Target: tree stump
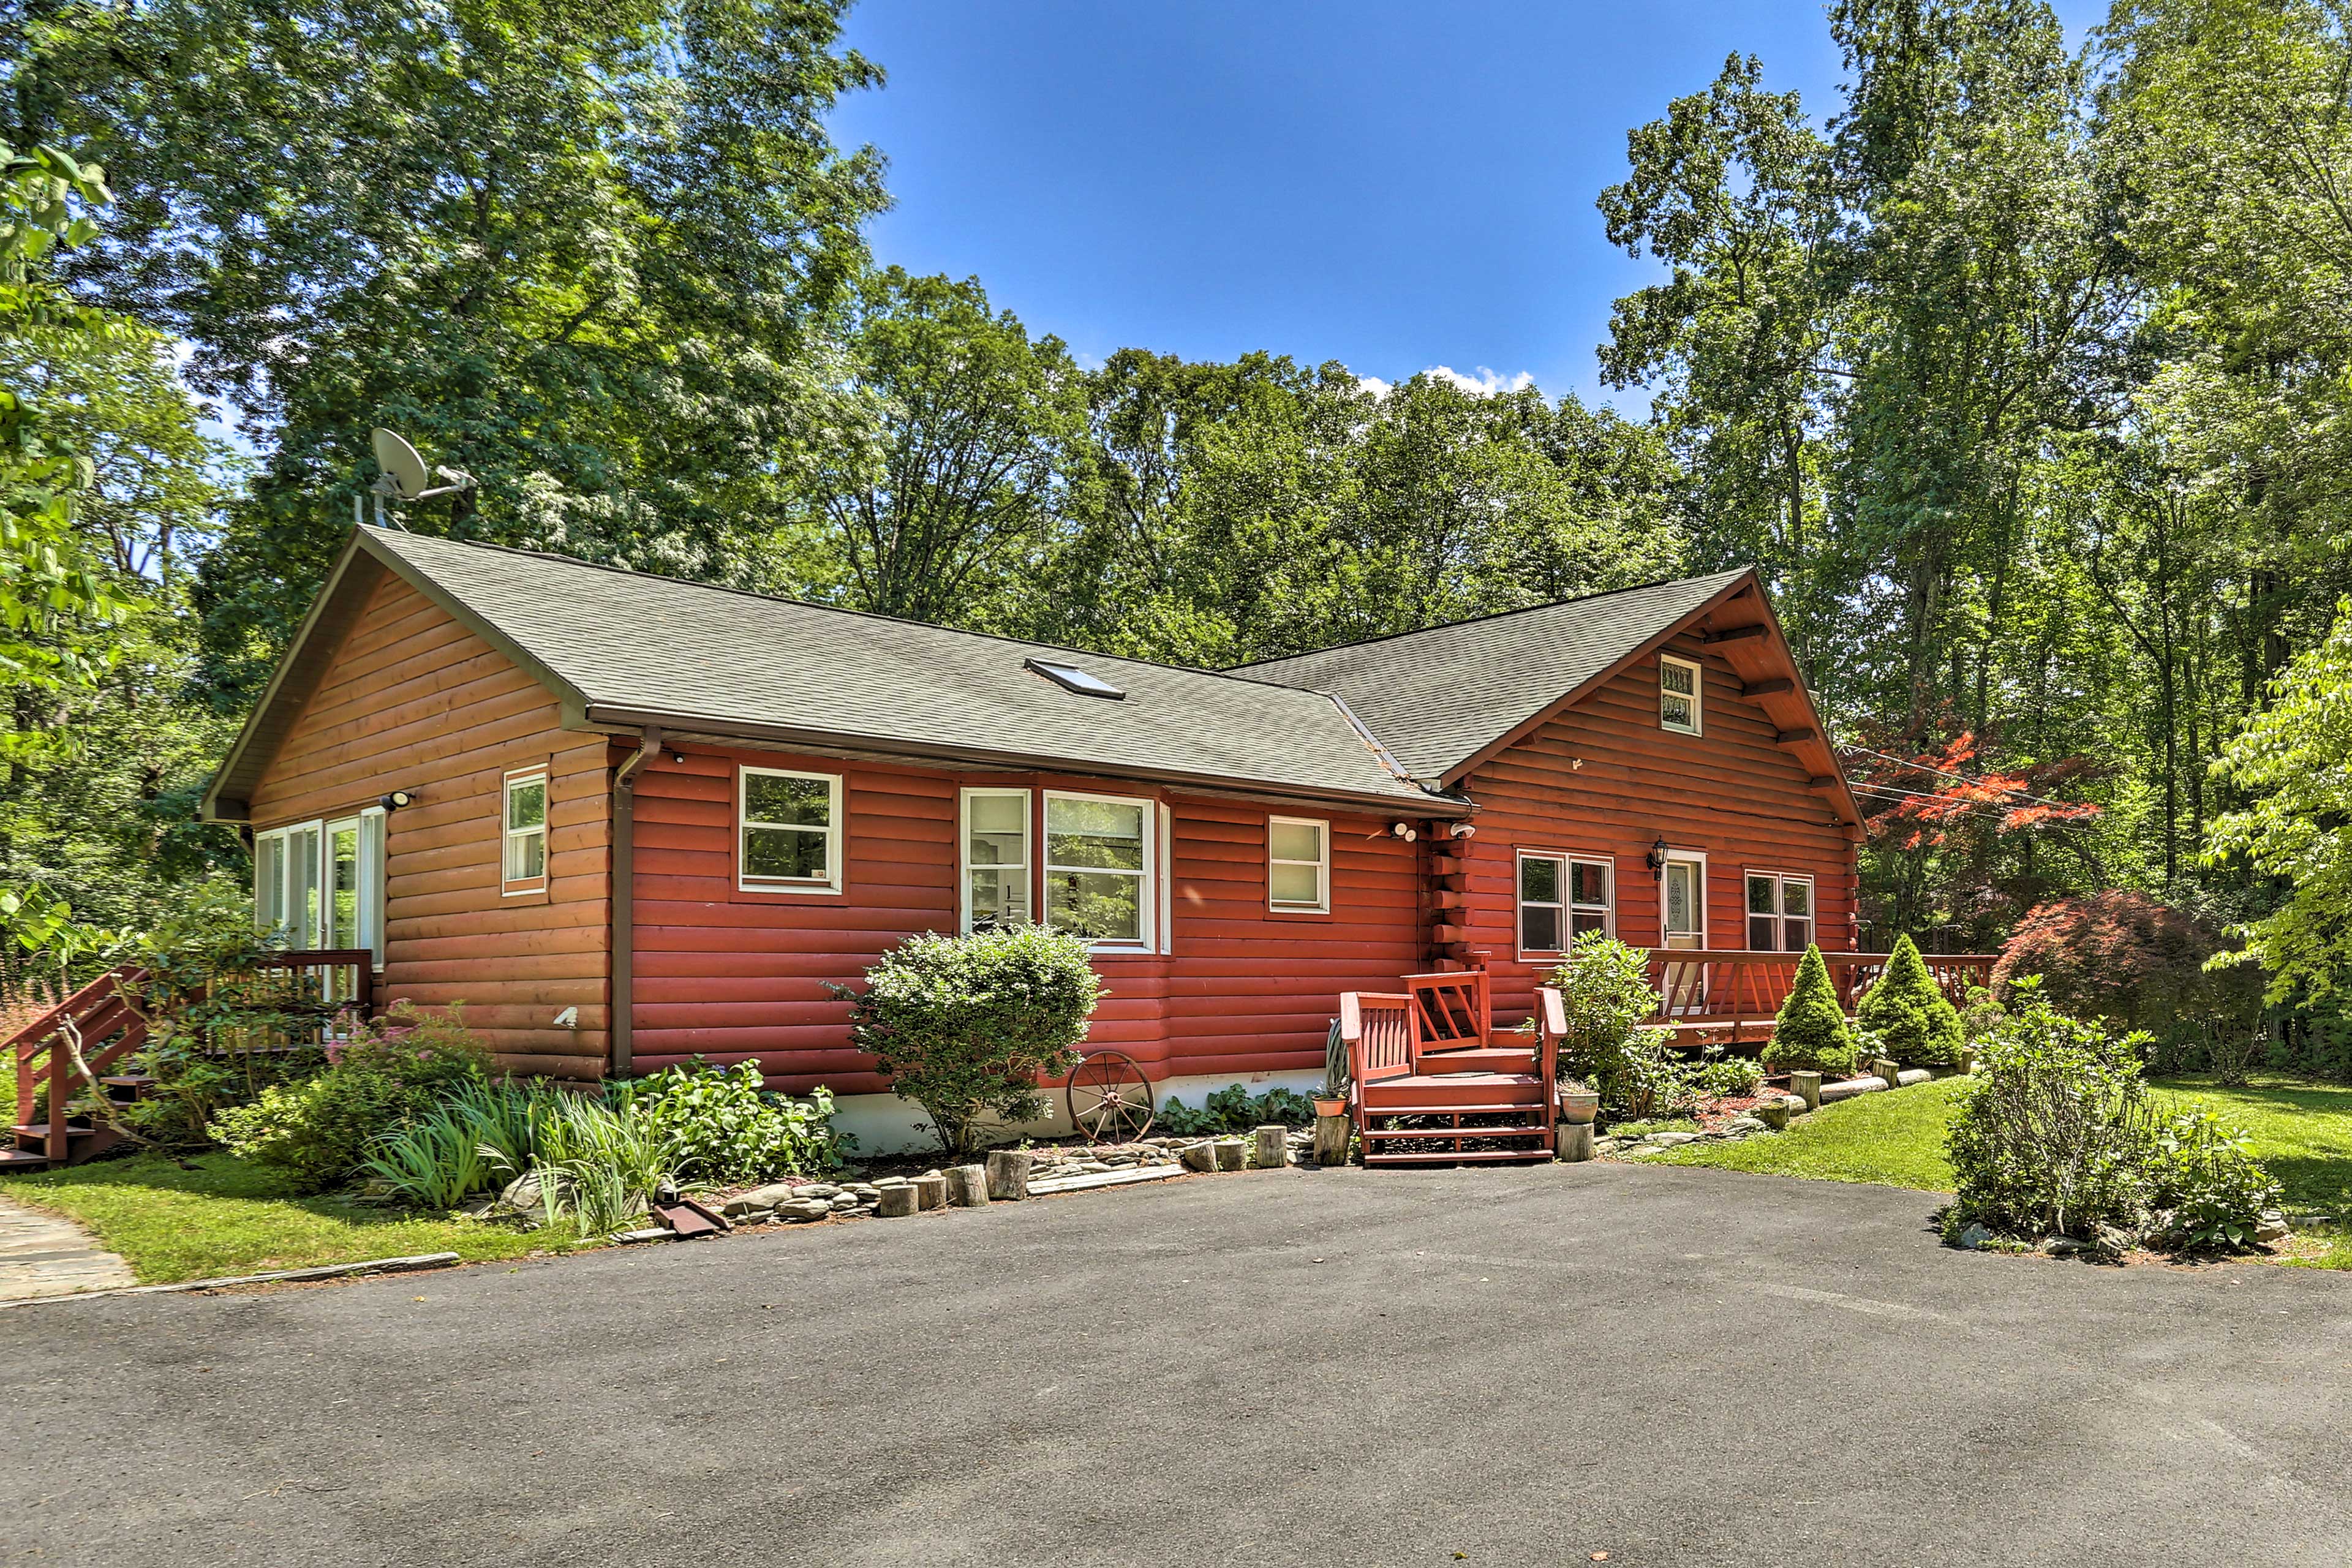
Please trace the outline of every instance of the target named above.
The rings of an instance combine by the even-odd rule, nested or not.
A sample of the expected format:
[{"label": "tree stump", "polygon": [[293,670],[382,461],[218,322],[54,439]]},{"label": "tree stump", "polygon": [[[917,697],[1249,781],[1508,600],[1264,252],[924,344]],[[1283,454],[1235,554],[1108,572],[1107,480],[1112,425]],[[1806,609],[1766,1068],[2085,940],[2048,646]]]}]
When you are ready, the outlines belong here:
[{"label": "tree stump", "polygon": [[1287,1166],[1287,1148],[1288,1128],[1281,1124],[1262,1124],[1254,1131],[1254,1166],[1264,1169],[1279,1169]]},{"label": "tree stump", "polygon": [[1026,1197],[1032,1156],[1029,1151],[1023,1149],[992,1151],[987,1156],[985,1168],[987,1196],[1001,1201],[1019,1201]]},{"label": "tree stump", "polygon": [[1187,1170],[1202,1173],[1213,1172],[1217,1167],[1217,1156],[1214,1143],[1205,1141],[1188,1145],[1180,1152],[1179,1158],[1181,1164]]},{"label": "tree stump", "polygon": [[879,1186],[877,1214],[882,1217],[898,1217],[913,1215],[917,1210],[918,1194],[911,1183]]},{"label": "tree stump", "polygon": [[1898,1063],[1892,1058],[1881,1058],[1873,1060],[1869,1065],[1873,1074],[1884,1079],[1886,1089],[1890,1090],[1899,1087],[1900,1068]]},{"label": "tree stump", "polygon": [[1802,1100],[1808,1111],[1818,1110],[1822,1103],[1822,1075],[1819,1071],[1793,1070],[1790,1073],[1790,1091]]},{"label": "tree stump", "polygon": [[986,1169],[979,1163],[951,1167],[946,1173],[947,1202],[952,1206],[971,1208],[986,1206],[990,1200]]},{"label": "tree stump", "polygon": [[1244,1168],[1246,1147],[1241,1139],[1234,1138],[1217,1141],[1213,1146],[1217,1169],[1222,1172],[1240,1171]]},{"label": "tree stump", "polygon": [[1558,1159],[1563,1162],[1579,1163],[1591,1160],[1594,1156],[1595,1131],[1592,1122],[1561,1122],[1556,1124]]},{"label": "tree stump", "polygon": [[1353,1131],[1351,1117],[1341,1115],[1318,1117],[1315,1129],[1314,1158],[1318,1165],[1336,1166],[1348,1163]]},{"label": "tree stump", "polygon": [[919,1209],[927,1211],[942,1207],[946,1204],[948,1184],[945,1175],[926,1175],[910,1179],[908,1185],[916,1192]]}]

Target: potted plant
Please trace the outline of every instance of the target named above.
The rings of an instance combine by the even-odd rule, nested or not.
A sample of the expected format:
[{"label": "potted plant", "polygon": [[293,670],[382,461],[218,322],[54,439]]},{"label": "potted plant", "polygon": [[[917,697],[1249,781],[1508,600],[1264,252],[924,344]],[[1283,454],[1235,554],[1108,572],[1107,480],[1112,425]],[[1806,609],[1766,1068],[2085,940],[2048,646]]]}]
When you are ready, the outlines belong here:
[{"label": "potted plant", "polygon": [[1318,1117],[1342,1116],[1348,1113],[1349,1058],[1335,1019],[1327,1042],[1327,1068],[1325,1080],[1313,1096],[1316,1112]]},{"label": "potted plant", "polygon": [[1574,1079],[1562,1078],[1558,1083],[1559,1120],[1579,1125],[1591,1124],[1595,1121],[1600,1105],[1600,1094]]}]

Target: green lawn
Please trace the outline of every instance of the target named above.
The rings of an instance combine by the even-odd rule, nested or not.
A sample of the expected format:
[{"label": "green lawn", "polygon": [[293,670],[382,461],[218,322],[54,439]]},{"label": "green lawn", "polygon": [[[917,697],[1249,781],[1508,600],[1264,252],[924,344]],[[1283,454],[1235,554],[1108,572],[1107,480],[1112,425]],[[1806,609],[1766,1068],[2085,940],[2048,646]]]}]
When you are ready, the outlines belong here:
[{"label": "green lawn", "polygon": [[507,1226],[416,1215],[331,1196],[299,1196],[269,1170],[216,1152],[194,1158],[193,1171],[170,1157],[148,1154],[0,1180],[0,1194],[81,1221],[110,1248],[124,1256],[143,1283],[164,1283],[398,1256],[454,1250],[469,1262],[492,1260],[582,1245],[567,1236],[520,1232]]},{"label": "green lawn", "polygon": [[[1786,1133],[1730,1142],[1686,1145],[1650,1158],[1656,1163],[1703,1165],[1785,1175],[1949,1192],[1954,1182],[1942,1148],[1945,1130],[1964,1079],[1951,1079],[1901,1091],[1860,1096],[1796,1120]],[[2159,1080],[2158,1090],[2207,1107],[2238,1128],[2284,1190],[2289,1209],[2340,1213],[2352,1208],[2352,1089],[2260,1075],[2247,1088],[2224,1089],[2199,1078]],[[2352,1243],[2337,1243],[2331,1266],[2352,1267]]]}]

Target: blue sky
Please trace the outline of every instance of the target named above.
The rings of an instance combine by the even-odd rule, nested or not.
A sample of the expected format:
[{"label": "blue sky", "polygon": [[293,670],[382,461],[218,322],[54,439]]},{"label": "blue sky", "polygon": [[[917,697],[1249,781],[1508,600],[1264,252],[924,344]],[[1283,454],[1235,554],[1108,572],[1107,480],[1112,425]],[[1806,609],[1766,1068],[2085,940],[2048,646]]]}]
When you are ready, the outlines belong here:
[{"label": "blue sky", "polygon": [[[847,41],[889,71],[887,88],[845,100],[831,122],[843,143],[873,142],[887,155],[896,205],[871,231],[877,258],[919,271],[975,276],[1034,331],[1056,332],[1089,363],[1126,345],[1220,360],[1259,347],[1392,381],[1436,365],[1640,406],[1639,395],[1604,395],[1593,362],[1612,300],[1652,275],[1606,241],[1593,199],[1622,175],[1625,131],[1661,114],[1671,97],[1704,89],[1733,50],[1760,56],[1769,82],[1826,112],[1840,68],[1821,7],[1810,0],[1771,5],[1358,0],[1171,0],[1136,5],[1092,0],[865,0],[850,16]],[[2073,0],[2058,7],[2076,45],[2105,7]]]}]

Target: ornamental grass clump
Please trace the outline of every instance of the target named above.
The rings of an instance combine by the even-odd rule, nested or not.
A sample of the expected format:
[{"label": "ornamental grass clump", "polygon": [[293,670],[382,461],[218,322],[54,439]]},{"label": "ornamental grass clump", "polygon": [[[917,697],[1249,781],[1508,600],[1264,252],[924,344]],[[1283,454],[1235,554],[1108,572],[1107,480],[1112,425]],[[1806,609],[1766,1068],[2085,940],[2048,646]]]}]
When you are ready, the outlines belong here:
[{"label": "ornamental grass clump", "polygon": [[1950,1066],[1960,1062],[1967,1038],[1959,1013],[1942,994],[1910,936],[1898,940],[1884,973],[1857,1006],[1855,1023],[1879,1039],[1881,1048],[1899,1061],[1911,1066]]},{"label": "ornamental grass clump", "polygon": [[1086,942],[1077,936],[1027,925],[1013,925],[951,936],[929,931],[909,937],[867,970],[866,989],[832,988],[849,1001],[853,1041],[875,1058],[896,1094],[921,1107],[950,1158],[971,1151],[984,1116],[1013,1123],[1038,1120],[1046,1110],[1038,1082],[1065,1077],[1076,1067],[1087,1024],[1105,989],[1092,968]]},{"label": "ornamental grass clump", "polygon": [[1773,1037],[1765,1047],[1763,1058],[1767,1068],[1777,1072],[1798,1069],[1848,1075],[1855,1071],[1857,1053],[1854,1040],[1818,946],[1810,944],[1799,966],[1790,993],[1777,1015]]}]

